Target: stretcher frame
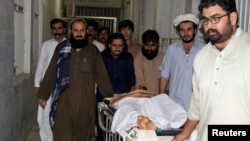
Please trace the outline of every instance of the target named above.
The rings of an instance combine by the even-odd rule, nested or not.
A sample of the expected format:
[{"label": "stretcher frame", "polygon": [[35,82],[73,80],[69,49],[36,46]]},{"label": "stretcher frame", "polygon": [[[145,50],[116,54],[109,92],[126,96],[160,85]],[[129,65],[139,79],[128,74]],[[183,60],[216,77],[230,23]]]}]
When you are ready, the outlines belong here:
[{"label": "stretcher frame", "polygon": [[98,110],[98,123],[101,129],[103,130],[104,134],[104,140],[107,141],[123,141],[122,136],[119,135],[119,133],[115,133],[111,132],[111,126],[113,119],[113,118],[115,111],[108,106],[108,105],[103,102],[99,102],[97,106]]}]

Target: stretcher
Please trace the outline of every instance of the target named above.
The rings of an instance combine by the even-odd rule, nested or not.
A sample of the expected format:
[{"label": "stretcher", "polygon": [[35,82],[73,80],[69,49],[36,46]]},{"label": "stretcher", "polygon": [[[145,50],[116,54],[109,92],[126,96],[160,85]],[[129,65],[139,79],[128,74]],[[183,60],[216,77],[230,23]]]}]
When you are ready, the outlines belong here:
[{"label": "stretcher", "polygon": [[[113,118],[115,111],[113,108],[108,106],[109,104],[109,100],[104,100],[103,102],[99,102],[97,107],[98,109],[98,123],[101,129],[103,130],[104,134],[105,141],[139,141],[139,139],[137,137],[137,131],[140,129],[136,128],[129,130],[126,136],[111,132],[111,126]],[[175,135],[181,132],[181,129],[172,129],[170,130],[162,130],[162,132],[161,133],[157,133],[157,137],[160,139],[157,141],[170,141],[173,137]]]},{"label": "stretcher", "polygon": [[110,130],[111,128],[111,126],[113,118],[115,111],[116,110],[110,107],[105,103],[103,102],[99,102],[97,107],[98,109],[98,123],[101,129],[103,130],[104,134],[104,140],[107,141],[122,141],[122,135],[121,137],[118,133],[114,133]]}]

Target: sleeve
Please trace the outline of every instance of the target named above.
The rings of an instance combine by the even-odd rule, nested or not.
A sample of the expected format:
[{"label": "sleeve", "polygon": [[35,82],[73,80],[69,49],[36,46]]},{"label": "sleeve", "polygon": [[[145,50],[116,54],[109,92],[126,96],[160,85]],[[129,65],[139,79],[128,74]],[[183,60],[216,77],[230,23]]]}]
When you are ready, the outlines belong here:
[{"label": "sleeve", "polygon": [[144,74],[143,71],[143,65],[142,60],[140,60],[138,56],[137,56],[134,61],[135,76],[136,78],[136,85],[144,85],[142,86],[146,85],[145,82],[143,74]]},{"label": "sleeve", "polygon": [[165,77],[163,78],[169,79],[171,64],[170,65],[171,61],[170,59],[171,57],[171,52],[170,48],[172,47],[168,47],[168,48],[165,53],[162,63],[160,67],[161,75],[161,77]]},{"label": "sleeve", "polygon": [[55,51],[49,64],[48,68],[45,73],[44,77],[38,92],[38,98],[40,98],[46,100],[50,97],[53,87],[54,80],[56,73],[56,65],[58,57],[58,55],[57,51]]},{"label": "sleeve", "polygon": [[97,53],[95,64],[95,81],[97,84],[100,91],[100,92],[104,98],[108,97],[112,97],[114,93],[110,80],[106,67],[103,60],[100,52],[98,50]]},{"label": "sleeve", "polygon": [[127,90],[127,92],[130,91],[130,88],[135,85],[135,78],[136,80],[135,76],[135,72],[134,65],[133,57],[134,56],[130,55],[128,62],[129,60],[128,65],[129,79],[128,77],[129,81],[129,90]]},{"label": "sleeve", "polygon": [[195,68],[196,66],[195,64],[197,64],[195,60],[194,62],[194,70],[192,81],[193,92],[190,100],[190,106],[188,110],[188,118],[192,120],[199,120],[200,111],[199,110],[199,103],[198,92],[199,90],[198,85],[197,72],[195,70],[198,70]]},{"label": "sleeve", "polygon": [[38,62],[35,74],[34,83],[34,87],[40,87],[40,84],[43,78],[44,73],[46,68],[45,69],[46,61],[45,63],[46,58],[45,49],[45,44],[43,44],[42,47],[40,56]]}]

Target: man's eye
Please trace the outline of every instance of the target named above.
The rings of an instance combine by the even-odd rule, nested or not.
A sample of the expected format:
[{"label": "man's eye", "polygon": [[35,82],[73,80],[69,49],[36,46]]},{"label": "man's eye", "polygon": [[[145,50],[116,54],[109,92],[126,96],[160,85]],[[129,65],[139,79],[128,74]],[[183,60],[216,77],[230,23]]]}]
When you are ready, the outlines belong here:
[{"label": "man's eye", "polygon": [[220,18],[218,17],[212,17],[211,19],[212,21],[216,21]]}]

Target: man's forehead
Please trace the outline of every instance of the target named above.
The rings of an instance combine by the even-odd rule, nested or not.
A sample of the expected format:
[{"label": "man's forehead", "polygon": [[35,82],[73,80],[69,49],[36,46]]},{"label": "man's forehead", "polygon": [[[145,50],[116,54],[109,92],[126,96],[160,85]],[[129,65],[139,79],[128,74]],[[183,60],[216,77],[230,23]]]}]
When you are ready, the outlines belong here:
[{"label": "man's forehead", "polygon": [[90,29],[95,29],[95,27],[91,25],[88,25],[87,28]]},{"label": "man's forehead", "polygon": [[132,29],[128,26],[124,27],[120,29],[127,29],[131,30]]},{"label": "man's forehead", "polygon": [[208,7],[209,8],[204,8],[202,9],[202,13],[201,13],[203,17],[210,17],[214,15],[221,14],[225,12],[222,8],[222,7],[216,4],[216,5]]},{"label": "man's forehead", "polygon": [[144,44],[155,44],[159,42],[156,41],[148,41],[144,42]]}]

